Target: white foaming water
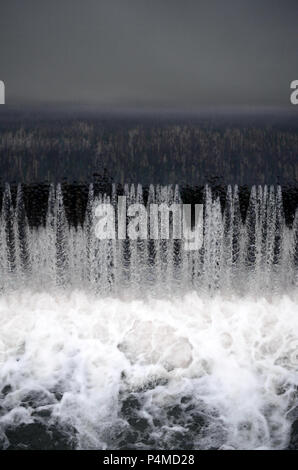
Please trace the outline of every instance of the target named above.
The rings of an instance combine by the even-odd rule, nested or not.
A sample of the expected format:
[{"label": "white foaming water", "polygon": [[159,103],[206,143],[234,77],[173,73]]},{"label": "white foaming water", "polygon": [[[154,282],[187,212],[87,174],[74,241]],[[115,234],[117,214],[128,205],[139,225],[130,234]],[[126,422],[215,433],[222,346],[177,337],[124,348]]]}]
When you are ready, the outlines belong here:
[{"label": "white foaming water", "polygon": [[[244,449],[267,448],[283,448],[287,445],[291,420],[291,407],[295,406],[295,389],[298,385],[298,319],[297,296],[281,296],[270,299],[216,296],[212,299],[200,297],[195,291],[174,299],[123,300],[115,298],[98,298],[85,291],[46,293],[22,291],[0,296],[0,388],[10,385],[9,392],[2,399],[1,423],[3,448],[8,445],[4,431],[9,427],[38,420],[49,424],[69,425],[76,430],[76,448],[118,448],[126,444],[136,448],[237,448]],[[49,410],[50,417],[42,418],[41,410]],[[34,398],[33,403],[27,400],[28,395]]]}]

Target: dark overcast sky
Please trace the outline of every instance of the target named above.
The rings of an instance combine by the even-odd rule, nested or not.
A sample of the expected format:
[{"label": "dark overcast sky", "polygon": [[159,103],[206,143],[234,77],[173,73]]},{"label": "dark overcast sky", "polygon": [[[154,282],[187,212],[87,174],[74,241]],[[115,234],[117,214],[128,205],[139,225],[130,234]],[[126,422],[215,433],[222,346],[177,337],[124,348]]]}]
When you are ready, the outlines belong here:
[{"label": "dark overcast sky", "polygon": [[6,103],[16,103],[21,100],[32,103],[45,102],[68,102],[95,103],[100,105],[196,107],[202,105],[255,105],[288,106],[290,93],[289,83],[298,77],[298,0],[51,0],[0,0],[0,78],[6,82]]}]

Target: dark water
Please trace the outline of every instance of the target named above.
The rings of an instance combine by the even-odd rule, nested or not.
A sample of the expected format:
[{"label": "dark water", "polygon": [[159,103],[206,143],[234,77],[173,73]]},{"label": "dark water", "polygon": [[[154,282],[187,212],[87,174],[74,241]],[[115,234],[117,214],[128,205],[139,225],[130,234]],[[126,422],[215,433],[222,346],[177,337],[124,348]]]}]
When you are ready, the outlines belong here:
[{"label": "dark water", "polygon": [[246,114],[237,112],[223,113],[172,114],[168,113],[142,114],[100,113],[95,111],[44,109],[6,109],[0,113],[0,171],[2,182],[20,182],[24,183],[59,182],[77,183],[98,181],[101,187],[111,182],[123,184],[140,182],[145,186],[152,184],[178,184],[182,187],[202,187],[207,183],[221,185],[236,184],[240,186],[257,184],[279,184],[296,189],[297,178],[298,130],[295,114],[279,112],[273,113],[264,112]]}]

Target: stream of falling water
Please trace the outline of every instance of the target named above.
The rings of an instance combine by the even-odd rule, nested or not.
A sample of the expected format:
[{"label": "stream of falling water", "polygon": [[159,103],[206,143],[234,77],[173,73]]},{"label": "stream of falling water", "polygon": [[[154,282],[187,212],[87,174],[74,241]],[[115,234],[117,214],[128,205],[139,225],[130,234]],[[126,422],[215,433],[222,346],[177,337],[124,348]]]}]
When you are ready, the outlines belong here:
[{"label": "stream of falling water", "polygon": [[[60,185],[50,187],[46,225],[35,228],[29,227],[21,185],[17,189],[16,204],[12,203],[10,188],[6,185],[3,196],[0,226],[0,443],[3,448],[92,448],[105,449],[134,448],[138,449],[283,448],[289,446],[291,424],[297,418],[298,348],[297,270],[298,266],[298,209],[291,228],[285,223],[281,188],[277,187],[252,187],[245,221],[241,219],[238,188],[228,186],[224,211],[209,187],[204,188],[203,246],[198,250],[185,252],[182,240],[100,240],[95,237],[95,207],[101,202],[116,202],[116,193],[95,195],[90,185],[84,225],[76,228],[68,224]],[[147,204],[181,202],[178,188],[150,186]],[[128,202],[143,202],[142,186],[124,187]]]}]

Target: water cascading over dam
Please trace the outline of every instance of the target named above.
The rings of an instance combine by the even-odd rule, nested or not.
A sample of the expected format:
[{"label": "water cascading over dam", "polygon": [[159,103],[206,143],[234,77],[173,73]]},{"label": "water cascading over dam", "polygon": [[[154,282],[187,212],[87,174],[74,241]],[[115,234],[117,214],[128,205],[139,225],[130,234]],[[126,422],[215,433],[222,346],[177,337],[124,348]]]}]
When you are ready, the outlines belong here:
[{"label": "water cascading over dam", "polygon": [[[10,189],[7,184],[3,196],[0,232],[0,268],[1,272],[0,289],[4,291],[24,287],[47,290],[56,287],[89,289],[103,296],[128,292],[137,296],[137,288],[142,286],[142,296],[147,288],[151,294],[195,291],[203,293],[222,292],[246,293],[250,290],[255,293],[284,293],[295,286],[297,279],[298,237],[298,211],[291,228],[285,225],[281,187],[252,187],[245,220],[241,219],[238,190],[237,186],[227,189],[225,206],[223,212],[219,198],[213,198],[211,188],[205,187],[203,229],[203,243],[200,250],[186,251],[182,240],[169,239],[150,240],[99,240],[95,234],[96,218],[94,212],[99,203],[112,203],[116,208],[117,198],[115,192],[110,196],[103,194],[94,195],[93,185],[90,186],[84,224],[75,228],[67,222],[60,185],[50,187],[45,227],[29,228],[21,186],[18,187],[15,208],[13,204]],[[164,203],[168,205],[181,202],[178,188],[150,186],[147,204]],[[128,204],[144,202],[142,186],[124,186]]]},{"label": "water cascading over dam", "polygon": [[[228,187],[224,206],[208,186],[204,189],[202,243],[198,250],[186,250],[183,239],[100,240],[95,236],[96,208],[101,202],[118,206],[115,187],[109,195],[96,193],[90,184],[84,223],[74,227],[67,219],[61,186],[50,185],[45,221],[37,227],[28,223],[22,185],[18,186],[15,199],[8,184],[3,191],[0,230],[0,445],[4,449],[35,448],[133,449],[272,449],[294,448],[298,443],[294,432],[298,416],[298,311],[297,307],[298,255],[298,209],[290,227],[285,222],[281,187],[252,187],[245,216],[241,213],[238,187]],[[163,204],[182,203],[178,187],[151,186],[144,197],[141,185],[123,187],[128,203]]]}]

